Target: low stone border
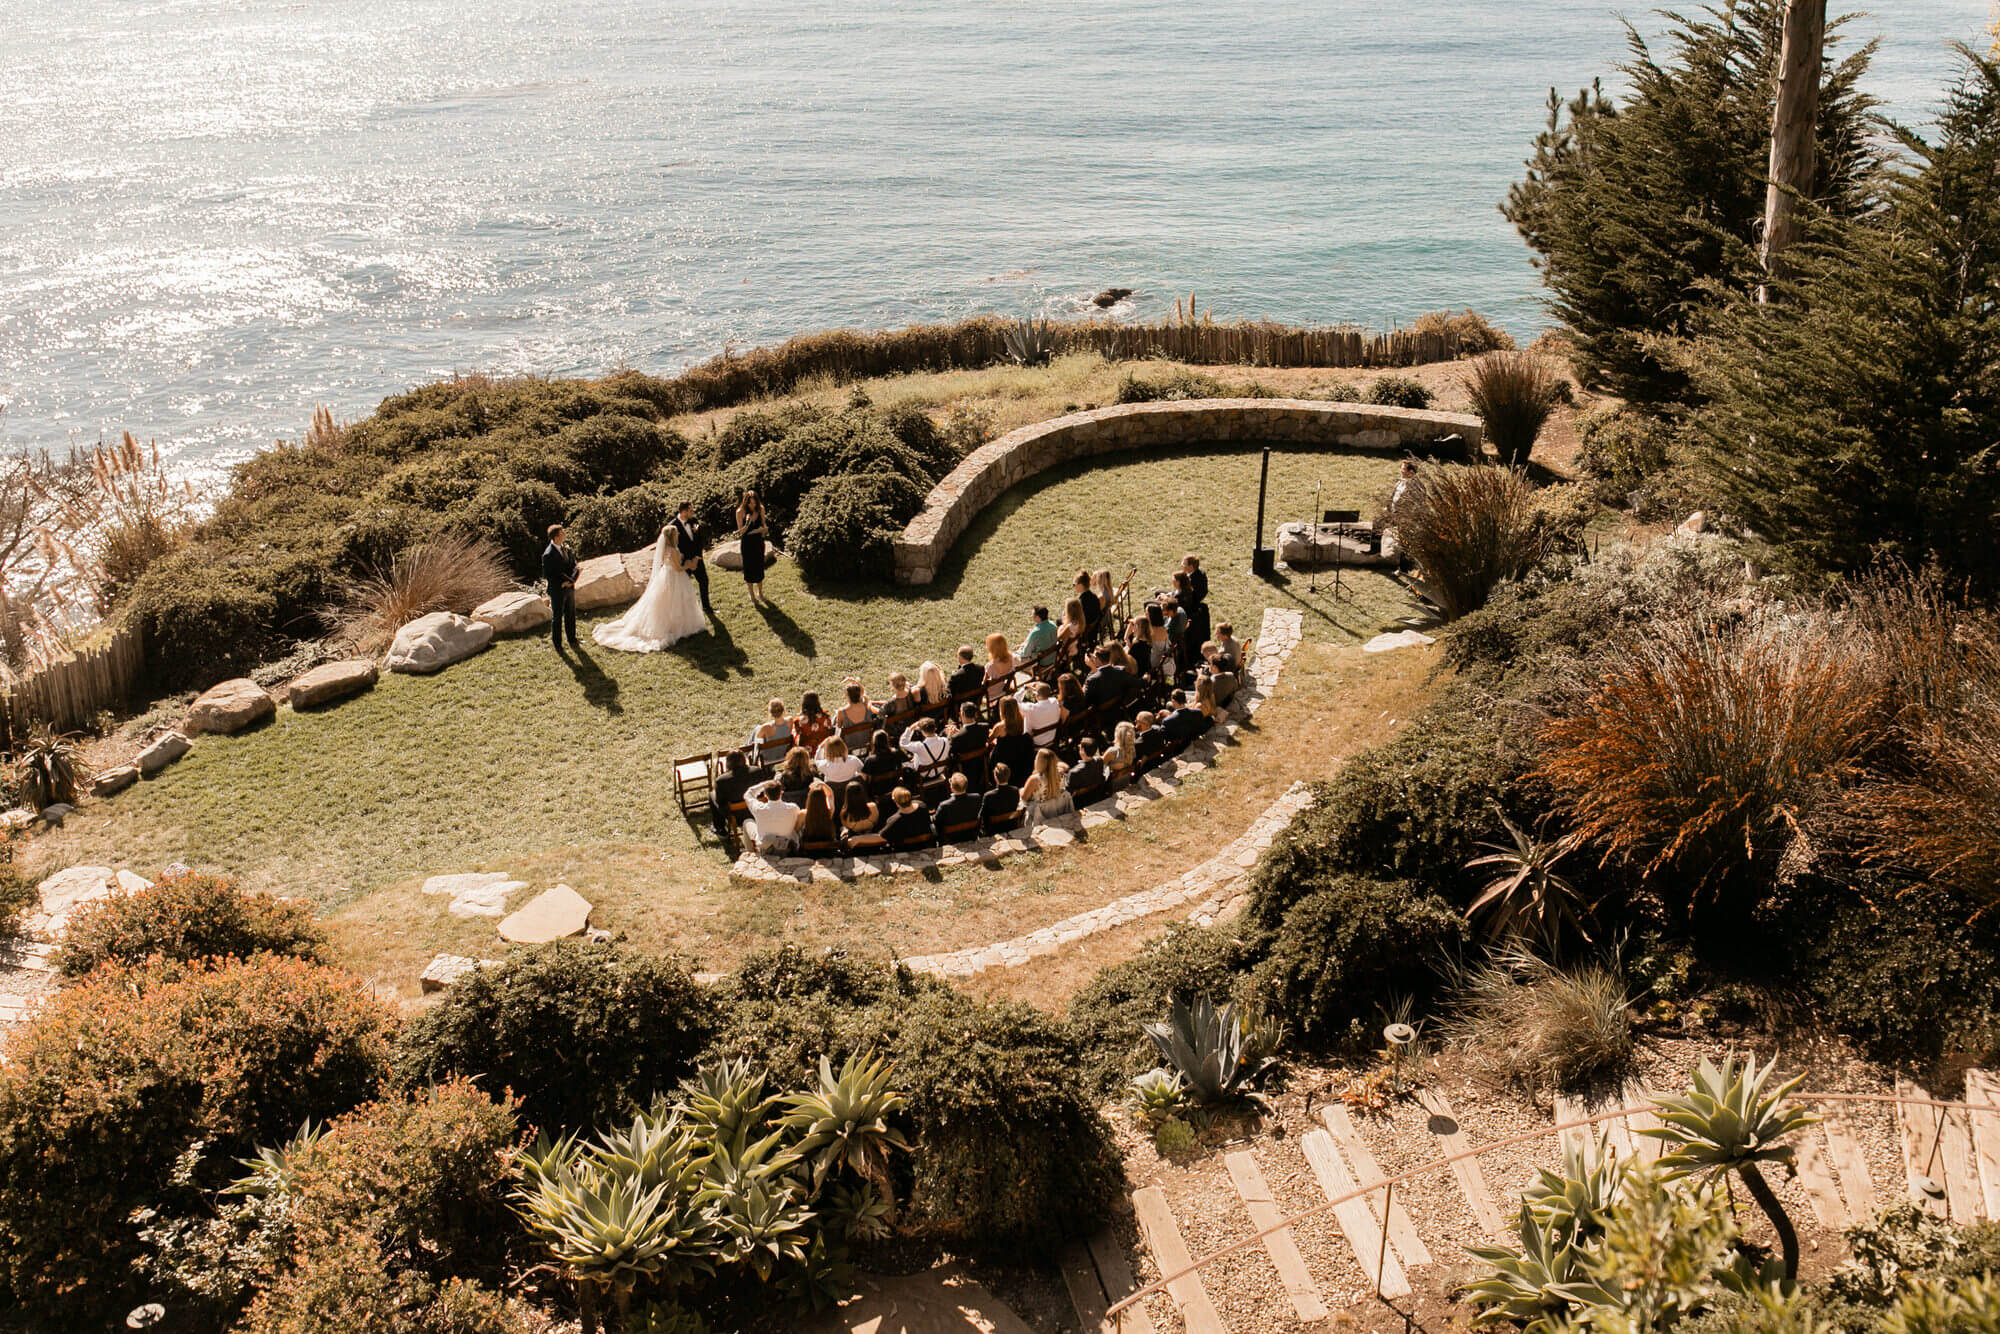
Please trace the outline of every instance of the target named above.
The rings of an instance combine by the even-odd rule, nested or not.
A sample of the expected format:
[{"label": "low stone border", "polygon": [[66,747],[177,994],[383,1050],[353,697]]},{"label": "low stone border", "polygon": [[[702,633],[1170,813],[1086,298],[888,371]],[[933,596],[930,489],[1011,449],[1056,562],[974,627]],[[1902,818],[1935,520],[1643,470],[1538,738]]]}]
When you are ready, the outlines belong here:
[{"label": "low stone border", "polygon": [[[1299,781],[1261,813],[1245,833],[1214,857],[1169,882],[1009,940],[937,955],[915,956],[900,961],[912,971],[949,978],[974,975],[992,968],[1016,967],[1088,937],[1179,906],[1201,896],[1218,911],[1222,905],[1239,896],[1251,869],[1276,835],[1310,799],[1309,785]],[[1204,922],[1199,909],[1194,920],[1212,925],[1214,911]]]},{"label": "low stone border", "polygon": [[930,584],[949,549],[977,514],[1012,486],[1059,463],[1119,450],[1178,447],[1213,442],[1297,442],[1380,450],[1406,448],[1454,434],[1476,449],[1483,441],[1483,420],[1472,415],[1300,399],[1208,399],[1119,405],[1072,414],[1022,427],[975,450],[929,492],[924,508],[910,521],[894,545],[894,575],[899,584]]},{"label": "low stone border", "polygon": [[1229,705],[1230,719],[1193,743],[1179,757],[1144,774],[1134,786],[1076,812],[1010,836],[982,839],[910,853],[848,858],[769,858],[747,847],[731,869],[732,879],[748,882],[846,882],[870,876],[917,872],[933,868],[993,862],[1004,856],[1072,845],[1077,834],[1123,818],[1132,809],[1176,792],[1183,780],[1209,767],[1219,751],[1272,693],[1302,635],[1302,611],[1295,609],[1267,609],[1255,644],[1250,651],[1248,677]]}]

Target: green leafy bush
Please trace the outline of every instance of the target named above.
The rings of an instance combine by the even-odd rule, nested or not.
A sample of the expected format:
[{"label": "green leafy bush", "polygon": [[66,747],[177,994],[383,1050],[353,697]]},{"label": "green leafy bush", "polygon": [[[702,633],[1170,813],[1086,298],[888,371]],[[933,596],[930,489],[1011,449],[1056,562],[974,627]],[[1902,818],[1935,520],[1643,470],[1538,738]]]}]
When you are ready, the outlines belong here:
[{"label": "green leafy bush", "polygon": [[574,551],[589,555],[636,550],[654,543],[663,527],[673,519],[686,488],[663,481],[649,481],[609,495],[584,498],[576,503],[567,525],[567,537]]},{"label": "green leafy bush", "polygon": [[[96,1326],[132,1304],[138,1241],[133,1211],[145,1206],[160,1215],[205,1213],[223,1163],[260,1145],[284,1142],[306,1119],[338,1116],[374,1096],[387,1069],[393,1016],[357,979],[304,961],[268,956],[206,968],[170,965],[130,972],[106,969],[51,997],[30,1020],[10,1032],[0,1080],[0,1263],[19,1308],[48,1327]],[[175,1162],[196,1139],[206,1142],[212,1171],[177,1187]]]},{"label": "green leafy bush", "polygon": [[261,954],[286,955],[312,961],[323,961],[327,937],[304,904],[263,894],[247,892],[227,877],[187,873],[164,876],[148,890],[112,896],[86,905],[75,913],[57,961],[60,972],[68,978],[82,977],[104,963],[138,964],[155,955],[176,962],[228,956],[246,958]]},{"label": "green leafy bush", "polygon": [[1615,403],[1591,411],[1580,424],[1576,469],[1589,479],[1593,494],[1602,504],[1624,507],[1642,484],[1669,468],[1672,431],[1660,418]]},{"label": "green leafy bush", "polygon": [[892,573],[893,544],[909,520],[922,509],[925,493],[909,476],[888,472],[842,473],[821,479],[810,489],[785,535],[786,550],[804,573],[824,578],[887,577]]},{"label": "green leafy bush", "polygon": [[503,476],[483,484],[470,500],[451,515],[451,526],[465,535],[489,540],[499,547],[516,573],[530,577],[538,573],[540,553],[547,544],[547,529],[553,523],[566,522],[568,506],[561,494],[550,483]]},{"label": "green leafy bush", "polygon": [[358,1233],[303,1252],[295,1265],[257,1296],[236,1329],[242,1334],[344,1334],[363,1329],[375,1334],[536,1334],[546,1322],[525,1306],[476,1283],[451,1278],[440,1285],[418,1273],[395,1271],[370,1236]]},{"label": "green leafy bush", "polygon": [[37,884],[24,875],[16,863],[18,848],[22,836],[17,830],[0,831],[0,942],[10,939],[18,933],[23,915],[39,906],[40,898]]},{"label": "green leafy bush", "polygon": [[778,409],[752,409],[738,412],[715,434],[714,445],[717,467],[727,467],[760,451],[795,430],[819,420],[825,415],[824,410],[810,404],[794,403]]},{"label": "green leafy bush", "polygon": [[1366,388],[1363,401],[1375,405],[1412,409],[1427,409],[1432,401],[1431,391],[1410,376],[1388,375],[1373,380]]},{"label": "green leafy bush", "polygon": [[1169,997],[1189,999],[1202,994],[1228,998],[1246,964],[1244,946],[1226,931],[1177,923],[1144,944],[1134,957],[1100,969],[1070,1003],[1066,1022],[1078,1045],[1087,1084],[1099,1096],[1113,1094],[1157,1062],[1140,1026],[1164,1013]]},{"label": "green leafy bush", "polygon": [[719,1017],[714,999],[679,961],[596,944],[562,941],[514,952],[499,966],[474,971],[402,1031],[395,1054],[395,1077],[406,1089],[456,1076],[473,1078],[492,1093],[514,1092],[522,1120],[553,1135],[609,1121],[635,1102],[644,1102],[684,1077],[717,1030]]},{"label": "green leafy bush", "polygon": [[1438,992],[1444,967],[1467,940],[1465,920],[1447,899],[1410,883],[1341,875],[1293,902],[1264,944],[1266,956],[1254,971],[1254,993],[1263,1009],[1309,1040],[1330,1044],[1373,1041],[1369,1028],[1391,1004],[1407,996],[1422,1002]]},{"label": "green leafy bush", "polygon": [[1143,377],[1135,373],[1127,373],[1118,386],[1116,402],[1126,404],[1159,401],[1179,401],[1215,398],[1268,398],[1277,396],[1276,392],[1256,382],[1225,382],[1207,374],[1186,370],[1175,370],[1154,378]]},{"label": "green leafy bush", "polygon": [[631,488],[657,475],[664,467],[679,460],[686,451],[688,442],[678,433],[643,418],[617,414],[599,414],[564,427],[548,445],[549,451],[568,455],[599,490],[615,492]]}]

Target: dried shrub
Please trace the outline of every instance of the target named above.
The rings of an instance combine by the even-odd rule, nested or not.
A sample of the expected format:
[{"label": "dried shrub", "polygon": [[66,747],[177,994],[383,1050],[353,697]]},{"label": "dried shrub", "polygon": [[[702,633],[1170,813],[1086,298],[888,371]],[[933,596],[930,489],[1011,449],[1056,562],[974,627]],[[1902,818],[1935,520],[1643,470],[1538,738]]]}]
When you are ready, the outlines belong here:
[{"label": "dried shrub", "polygon": [[1533,486],[1518,471],[1490,466],[1422,463],[1404,495],[1387,516],[1405,552],[1419,567],[1429,595],[1451,621],[1480,608],[1500,583],[1520,577],[1547,553],[1551,532],[1541,516]]},{"label": "dried shrub", "polygon": [[1566,382],[1548,361],[1532,353],[1501,351],[1481,355],[1470,364],[1464,383],[1474,411],[1484,420],[1486,440],[1494,447],[1500,462],[1514,468],[1527,465],[1534,444],[1553,409]]},{"label": "dried shrub", "polygon": [[1456,1006],[1443,1027],[1445,1040],[1461,1050],[1497,1084],[1520,1087],[1532,1094],[1544,1088],[1572,1089],[1612,1083],[1627,1069],[1633,1055],[1629,999],[1623,981],[1608,968],[1592,964],[1565,972],[1532,955],[1511,949],[1465,971],[1458,980]]},{"label": "dried shrub", "polygon": [[1427,312],[1418,316],[1411,326],[1411,332],[1420,335],[1436,335],[1446,338],[1448,346],[1455,342],[1455,355],[1469,357],[1492,351],[1513,349],[1516,345],[1511,335],[1495,326],[1475,311],[1467,308],[1456,312],[1445,310]]},{"label": "dried shrub", "polygon": [[338,634],[366,654],[386,649],[401,626],[423,615],[443,611],[465,614],[492,597],[516,586],[501,552],[491,541],[448,533],[399,554],[386,571],[351,582],[338,623]]},{"label": "dried shrub", "polygon": [[322,962],[326,944],[325,934],[304,904],[246,891],[226,877],[187,873],[162,877],[151,889],[114,896],[83,906],[74,916],[57,961],[60,972],[69,979],[84,976],[104,963],[139,964],[152,957],[179,961],[275,954]]},{"label": "dried shrub", "polygon": [[1751,868],[1769,870],[1794,839],[1805,814],[1841,783],[1855,778],[1880,733],[1880,687],[1875,673],[1828,616],[1765,613],[1732,628],[1698,620],[1668,623],[1609,651],[1597,681],[1573,686],[1540,733],[1543,754],[1536,771],[1570,825],[1614,859],[1638,864],[1642,878],[1689,911]]},{"label": "dried shrub", "polygon": [[1429,408],[1433,397],[1431,391],[1418,381],[1408,376],[1386,375],[1375,379],[1367,385],[1363,401],[1375,405],[1421,410]]},{"label": "dried shrub", "polygon": [[520,1303],[473,1282],[453,1279],[438,1285],[417,1273],[395,1272],[374,1240],[360,1233],[305,1252],[294,1267],[259,1294],[235,1329],[244,1334],[346,1334],[364,1329],[382,1334],[531,1334],[546,1328],[548,1323]]}]

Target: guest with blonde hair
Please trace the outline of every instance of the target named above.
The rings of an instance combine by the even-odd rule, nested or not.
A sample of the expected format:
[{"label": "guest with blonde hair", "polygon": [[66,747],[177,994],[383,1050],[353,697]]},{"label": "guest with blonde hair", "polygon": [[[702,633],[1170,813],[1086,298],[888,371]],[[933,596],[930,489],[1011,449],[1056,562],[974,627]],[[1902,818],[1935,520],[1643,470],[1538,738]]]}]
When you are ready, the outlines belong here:
[{"label": "guest with blonde hair", "polygon": [[935,661],[927,660],[919,667],[917,695],[922,709],[938,709],[949,701],[950,695],[944,670]]},{"label": "guest with blonde hair", "polygon": [[1045,749],[1037,752],[1032,773],[1022,786],[1021,797],[1027,812],[1027,824],[1031,827],[1073,810],[1074,805],[1065,789],[1066,768],[1060,761],[1053,750]]}]

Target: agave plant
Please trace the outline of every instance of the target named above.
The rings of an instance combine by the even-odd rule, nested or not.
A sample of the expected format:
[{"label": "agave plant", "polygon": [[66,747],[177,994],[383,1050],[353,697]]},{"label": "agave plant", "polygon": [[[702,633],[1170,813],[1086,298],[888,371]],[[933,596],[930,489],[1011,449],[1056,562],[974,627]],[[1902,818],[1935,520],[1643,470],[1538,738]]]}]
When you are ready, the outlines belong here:
[{"label": "agave plant", "polygon": [[811,1164],[811,1185],[815,1196],[833,1172],[843,1165],[874,1185],[893,1212],[893,1188],[888,1169],[889,1151],[910,1149],[888,1120],[905,1109],[905,1099],[890,1087],[893,1064],[858,1054],[847,1059],[836,1078],[825,1055],[819,1061],[819,1090],[785,1097],[784,1128],[799,1135],[795,1152]]},{"label": "agave plant", "polygon": [[1155,1129],[1168,1118],[1180,1115],[1186,1109],[1188,1101],[1186,1086],[1178,1073],[1157,1068],[1132,1080],[1129,1087],[1132,1091],[1135,1117],[1149,1129]]},{"label": "agave plant", "polygon": [[1801,1105],[1788,1100],[1804,1076],[1773,1086],[1776,1057],[1760,1068],[1751,1057],[1739,1068],[1733,1054],[1725,1056],[1720,1068],[1704,1058],[1687,1093],[1656,1099],[1653,1111],[1661,1124],[1639,1132],[1661,1140],[1670,1149],[1659,1158],[1660,1167],[1679,1176],[1699,1173],[1714,1177],[1736,1172],[1771,1223],[1782,1247],[1785,1280],[1796,1279],[1798,1260],[1797,1235],[1780,1201],[1762,1175],[1759,1163],[1780,1163],[1790,1170],[1795,1150],[1783,1140],[1819,1119]]},{"label": "agave plant", "polygon": [[865,1184],[838,1182],[829,1188],[821,1200],[820,1216],[847,1238],[866,1241],[878,1241],[888,1238],[890,1217],[888,1207],[882,1199]]},{"label": "agave plant", "polygon": [[750,1175],[739,1180],[731,1190],[712,1188],[703,1192],[703,1198],[717,1205],[716,1220],[724,1233],[722,1248],[725,1259],[745,1265],[763,1282],[768,1282],[776,1268],[804,1262],[812,1231],[808,1226],[816,1215],[796,1199],[792,1186],[773,1180],[770,1175]]},{"label": "agave plant", "polygon": [[682,1085],[684,1117],[700,1137],[715,1144],[730,1146],[732,1152],[740,1153],[766,1124],[779,1098],[766,1095],[767,1074],[753,1071],[748,1060],[733,1060],[703,1069]]},{"label": "agave plant", "polygon": [[1468,919],[1486,915],[1488,932],[1496,937],[1530,926],[1553,953],[1565,928],[1571,929],[1587,943],[1591,939],[1584,919],[1588,909],[1574,884],[1555,870],[1558,864],[1579,846],[1582,840],[1574,833],[1552,840],[1544,837],[1545,817],[1531,836],[1500,811],[1495,811],[1512,840],[1512,846],[1489,841],[1478,844],[1489,852],[1466,863],[1467,871],[1493,867],[1495,874],[1467,911]]},{"label": "agave plant", "polygon": [[13,775],[20,805],[36,811],[55,803],[74,804],[89,774],[75,738],[55,731],[43,724],[37,724],[13,763]]},{"label": "agave plant", "polygon": [[299,1162],[327,1132],[325,1123],[316,1125],[309,1117],[290,1141],[278,1148],[258,1147],[253,1157],[238,1160],[249,1172],[223,1188],[222,1194],[264,1197],[290,1194],[296,1188]]},{"label": "agave plant", "polygon": [[1207,995],[1200,995],[1190,1004],[1174,998],[1164,1023],[1144,1023],[1143,1030],[1169,1068],[1176,1072],[1195,1102],[1208,1105],[1258,1097],[1252,1090],[1254,1083],[1276,1064],[1275,1058],[1259,1053],[1246,1038],[1234,1004],[1228,1002],[1218,1010]]},{"label": "agave plant", "polygon": [[1621,1197],[1630,1165],[1609,1152],[1607,1136],[1592,1143],[1566,1142],[1562,1171],[1540,1170],[1534,1183],[1522,1192],[1522,1206],[1547,1232],[1581,1243],[1603,1231],[1604,1221]]},{"label": "agave plant", "polygon": [[1518,1247],[1471,1247],[1469,1253],[1491,1267],[1490,1272],[1465,1287],[1459,1296],[1481,1309],[1481,1320],[1492,1318],[1515,1321],[1531,1334],[1550,1334],[1559,1327],[1572,1301],[1570,1285],[1587,1281],[1584,1252],[1572,1238],[1543,1223],[1524,1205],[1517,1220]]},{"label": "agave plant", "polygon": [[1030,317],[1016,322],[1005,329],[1004,342],[1009,359],[1022,366],[1038,366],[1046,364],[1053,358],[1055,347],[1055,333],[1051,322]]},{"label": "agave plant", "polygon": [[710,1334],[709,1326],[701,1317],[684,1309],[672,1302],[652,1302],[627,1314],[622,1334]]}]

